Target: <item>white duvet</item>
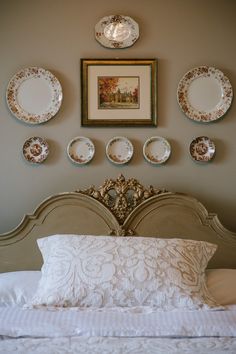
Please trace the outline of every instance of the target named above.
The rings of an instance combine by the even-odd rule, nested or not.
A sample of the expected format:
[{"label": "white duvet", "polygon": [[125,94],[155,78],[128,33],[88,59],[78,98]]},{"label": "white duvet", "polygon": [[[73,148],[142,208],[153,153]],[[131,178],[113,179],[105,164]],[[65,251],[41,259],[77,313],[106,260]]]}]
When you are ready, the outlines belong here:
[{"label": "white duvet", "polygon": [[236,353],[236,312],[235,308],[223,311],[185,311],[159,312],[149,308],[144,308],[97,310],[93,311],[89,310],[69,309],[59,310],[51,309],[47,310],[41,309],[24,309],[17,307],[0,308],[0,353],[15,353],[19,354],[48,353],[89,353],[107,354],[142,353],[156,353],[160,354],[181,353]]},{"label": "white duvet", "polygon": [[182,354],[186,353],[191,354],[220,354],[224,353],[231,354],[236,354],[236,338],[225,337],[221,338],[210,337],[200,338],[149,338],[145,337],[129,338],[123,337],[119,338],[115,337],[61,337],[57,338],[30,338],[8,339],[0,342],[0,353],[3,354],[86,354],[170,354]]}]

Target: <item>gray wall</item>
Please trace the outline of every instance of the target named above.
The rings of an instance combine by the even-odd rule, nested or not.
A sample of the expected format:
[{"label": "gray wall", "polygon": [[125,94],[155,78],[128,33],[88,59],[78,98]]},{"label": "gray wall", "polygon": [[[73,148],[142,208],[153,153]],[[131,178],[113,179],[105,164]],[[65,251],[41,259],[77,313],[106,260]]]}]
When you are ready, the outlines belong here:
[{"label": "gray wall", "polygon": [[[221,221],[229,228],[236,231],[236,190],[235,186],[236,174],[236,110],[234,102],[224,119],[209,125],[197,124],[185,117],[176,102],[176,89],[179,81],[186,71],[200,65],[208,65],[217,67],[229,77],[232,84],[236,88],[236,23],[235,19],[236,5],[235,0],[115,0],[0,0],[0,79],[0,207],[0,232],[4,232],[16,226],[25,213],[31,213],[41,200],[57,192],[70,191],[93,184],[99,186],[106,177],[115,177],[122,173],[127,177],[135,177],[145,184],[191,194],[200,199],[210,211],[217,212]],[[85,128],[80,126],[80,60],[82,58],[159,58],[158,89],[158,128],[145,128]],[[56,75],[62,84],[64,96],[63,104],[58,114],[44,125],[30,126],[22,123],[12,116],[5,101],[5,92],[9,80],[19,69],[33,65],[42,67],[49,70]],[[118,13],[133,17],[140,24],[140,37],[133,47],[117,50],[103,48],[94,38],[94,25],[104,16]],[[142,157],[142,145],[147,138],[154,135],[160,135],[166,137],[172,145],[172,155],[167,164],[160,167],[151,166]],[[134,143],[135,155],[129,165],[120,167],[112,165],[105,157],[105,143],[115,135],[125,135]],[[89,136],[94,142],[96,147],[96,156],[89,166],[75,167],[69,160],[66,153],[66,147],[69,141],[77,135]],[[36,135],[43,136],[49,141],[51,149],[50,157],[40,166],[33,166],[24,161],[21,153],[22,145],[27,138]],[[188,147],[191,140],[198,135],[206,135],[214,140],[217,150],[216,158],[213,162],[204,166],[194,163],[189,156]]]}]

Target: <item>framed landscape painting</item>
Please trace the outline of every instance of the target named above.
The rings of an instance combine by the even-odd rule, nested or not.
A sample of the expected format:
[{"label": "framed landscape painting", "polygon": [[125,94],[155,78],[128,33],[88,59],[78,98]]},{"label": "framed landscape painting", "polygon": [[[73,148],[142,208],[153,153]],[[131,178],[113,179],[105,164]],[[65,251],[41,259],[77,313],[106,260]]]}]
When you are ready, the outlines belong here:
[{"label": "framed landscape painting", "polygon": [[157,126],[157,59],[81,59],[81,111],[82,117],[81,122],[82,126]]}]

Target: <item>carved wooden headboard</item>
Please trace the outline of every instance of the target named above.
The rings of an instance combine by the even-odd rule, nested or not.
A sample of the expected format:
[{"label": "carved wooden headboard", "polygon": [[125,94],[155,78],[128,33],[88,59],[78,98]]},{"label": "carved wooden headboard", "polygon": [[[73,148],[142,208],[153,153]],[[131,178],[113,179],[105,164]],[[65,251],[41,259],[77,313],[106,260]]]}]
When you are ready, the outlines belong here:
[{"label": "carved wooden headboard", "polygon": [[208,267],[213,268],[236,268],[236,233],[227,230],[221,223],[216,214],[208,212],[201,202],[188,195],[180,193],[175,193],[157,189],[151,186],[146,188],[134,178],[125,179],[122,174],[116,179],[107,179],[101,187],[97,188],[93,186],[85,190],[78,190],[74,192],[62,193],[52,196],[43,201],[31,215],[25,215],[21,222],[15,229],[0,235],[0,272],[19,270],[30,270],[40,269],[42,262],[42,258],[37,246],[36,239],[54,234],[77,234],[131,236],[148,236],[166,238],[174,237],[199,240],[203,240],[217,244],[218,248]]}]

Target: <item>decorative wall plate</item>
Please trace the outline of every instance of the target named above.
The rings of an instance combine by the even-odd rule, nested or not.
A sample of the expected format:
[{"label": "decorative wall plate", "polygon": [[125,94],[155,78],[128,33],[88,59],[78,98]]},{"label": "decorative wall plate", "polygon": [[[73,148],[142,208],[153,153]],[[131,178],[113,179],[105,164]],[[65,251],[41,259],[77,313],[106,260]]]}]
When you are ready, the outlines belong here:
[{"label": "decorative wall plate", "polygon": [[23,154],[26,160],[29,162],[37,164],[42,163],[47,157],[49,153],[49,146],[46,140],[41,137],[30,137],[30,138],[26,140],[23,146]]},{"label": "decorative wall plate", "polygon": [[190,154],[193,160],[197,162],[208,162],[212,160],[215,155],[215,146],[213,142],[208,137],[204,136],[201,136],[196,138],[191,142],[190,147]]},{"label": "decorative wall plate", "polygon": [[67,152],[68,156],[72,162],[82,165],[82,164],[86,164],[91,161],[94,156],[95,152],[95,147],[93,143],[89,138],[80,136],[76,137],[70,141],[67,147]]},{"label": "decorative wall plate", "polygon": [[112,162],[116,164],[124,164],[129,162],[133,155],[133,146],[131,142],[126,138],[117,136],[118,137],[114,137],[107,143],[106,148],[106,154],[108,159]]},{"label": "decorative wall plate", "polygon": [[131,18],[127,16],[117,15],[111,15],[102,18],[95,26],[95,37],[99,43],[108,48],[124,48],[132,46],[136,41],[139,37],[139,27],[137,23]]},{"label": "decorative wall plate", "polygon": [[9,82],[6,94],[7,103],[10,110],[15,117],[24,122],[30,124],[38,124],[46,122],[54,116],[58,111],[62,102],[62,88],[60,83],[56,77],[50,72],[42,68],[34,67],[30,67],[21,70],[15,74]]},{"label": "decorative wall plate", "polygon": [[230,106],[233,98],[233,91],[232,86],[228,78],[219,70],[215,68],[206,66],[199,66],[187,72],[180,81],[177,90],[177,100],[183,112],[191,119],[198,122],[207,123],[214,121],[222,117],[226,113]]},{"label": "decorative wall plate", "polygon": [[169,143],[165,138],[157,136],[155,136],[146,140],[143,147],[143,154],[145,159],[149,162],[153,164],[161,164],[166,162],[170,156],[171,152],[171,147]]}]

